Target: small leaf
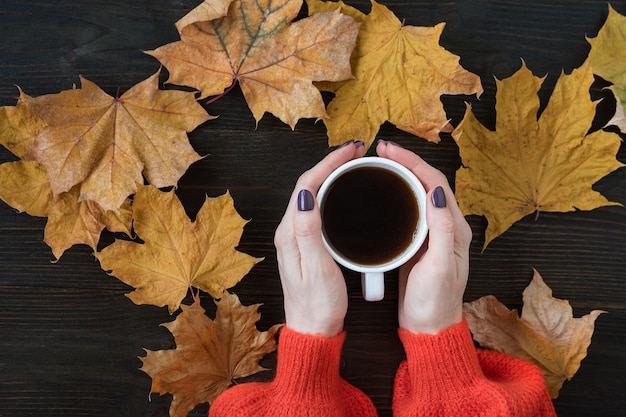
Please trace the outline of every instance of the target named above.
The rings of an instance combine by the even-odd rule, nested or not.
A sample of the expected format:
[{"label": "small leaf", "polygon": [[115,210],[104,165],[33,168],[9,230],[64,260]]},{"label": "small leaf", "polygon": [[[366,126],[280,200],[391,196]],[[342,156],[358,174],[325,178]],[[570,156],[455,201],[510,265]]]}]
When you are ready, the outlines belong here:
[{"label": "small leaf", "polygon": [[122,281],[136,289],[128,295],[136,304],[152,304],[158,306],[168,306],[171,314],[177,309],[191,286],[207,292],[215,298],[221,297],[223,291],[237,284],[260,259],[248,255],[236,250],[246,222],[236,211],[232,199],[228,193],[216,198],[207,198],[194,221],[190,221],[174,192],[162,192],[151,186],[140,186],[133,203],[134,230],[145,243],[118,240],[96,254],[103,268]]},{"label": "small leaf", "polygon": [[12,106],[0,107],[0,143],[15,155],[21,158],[25,157],[35,137],[45,128],[45,124],[29,107],[24,104],[24,100],[31,98],[20,90],[20,98],[16,106]]},{"label": "small leaf", "polygon": [[259,304],[243,306],[236,295],[225,292],[220,300],[215,302],[217,309],[214,321],[207,317],[198,297],[191,306],[182,305],[182,311],[173,322],[163,324],[175,337],[176,349],[155,351],[146,350],[147,356],[140,358],[143,363],[142,370],[152,378],[151,392],[162,394],[171,393],[173,398],[170,408],[170,417],[184,417],[198,404],[212,401],[238,379],[266,370],[258,362],[266,355],[276,350],[275,334],[282,325],[274,325],[267,331],[259,332],[255,325],[261,317],[258,311]]},{"label": "small leaf", "polygon": [[0,165],[0,198],[8,204],[21,212],[25,212],[32,216],[41,217],[47,217],[52,194],[47,176],[44,168],[37,161],[30,161],[18,160],[20,161],[7,162]]},{"label": "small leaf", "polygon": [[180,33],[184,27],[194,23],[214,20],[226,16],[228,12],[228,9],[233,0],[204,0],[203,2],[178,21],[176,23],[176,27]]},{"label": "small leaf", "polygon": [[8,162],[0,165],[0,198],[13,207],[32,216],[43,217],[48,217],[44,233],[44,240],[50,247],[56,259],[60,258],[65,250],[76,244],[86,244],[96,251],[102,230],[106,227],[110,232],[121,232],[131,236],[132,214],[130,208],[130,200],[126,200],[117,213],[110,211],[106,212],[95,202],[88,200],[79,201],[79,187],[77,186],[68,192],[54,196],[51,190],[47,175],[42,165],[35,161],[20,160],[13,162]]},{"label": "small leaf", "polygon": [[535,269],[533,280],[523,292],[523,307],[521,317],[518,317],[517,311],[508,309],[492,296],[486,296],[470,303],[464,303],[464,312],[474,338],[482,347],[506,353],[533,363],[539,366],[544,374],[551,397],[556,399],[565,380],[570,380],[578,370],[590,344],[596,318],[605,311],[596,310],[580,318],[573,318],[572,309],[568,301],[553,298],[551,290]]},{"label": "small leaf", "polygon": [[70,191],[53,197],[48,210],[48,220],[44,232],[44,242],[50,246],[55,257],[59,259],[66,250],[76,244],[86,244],[96,251],[102,230],[106,228],[112,232],[122,232],[131,237],[132,214],[130,200],[126,200],[118,210],[118,212],[104,211],[96,202],[89,200],[79,201],[79,187],[77,186]]}]

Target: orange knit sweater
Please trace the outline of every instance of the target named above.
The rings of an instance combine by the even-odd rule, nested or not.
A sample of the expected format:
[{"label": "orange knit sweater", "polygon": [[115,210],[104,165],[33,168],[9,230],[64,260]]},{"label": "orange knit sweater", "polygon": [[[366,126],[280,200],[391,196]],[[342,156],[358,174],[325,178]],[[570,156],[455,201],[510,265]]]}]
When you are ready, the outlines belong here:
[{"label": "orange knit sweater", "polygon": [[[540,417],[556,415],[540,370],[530,363],[502,354],[475,348],[465,320],[433,336],[413,333],[400,329],[399,334],[408,358],[400,366],[396,375],[392,408],[395,417],[439,416],[488,417]],[[330,338],[300,334],[285,327],[280,334],[276,378],[270,383],[249,383],[238,385],[224,392],[212,405],[209,412],[209,417],[254,417],[258,416],[321,417],[376,417],[377,413],[371,401],[365,394],[342,379],[339,373],[340,354],[346,333]]]}]

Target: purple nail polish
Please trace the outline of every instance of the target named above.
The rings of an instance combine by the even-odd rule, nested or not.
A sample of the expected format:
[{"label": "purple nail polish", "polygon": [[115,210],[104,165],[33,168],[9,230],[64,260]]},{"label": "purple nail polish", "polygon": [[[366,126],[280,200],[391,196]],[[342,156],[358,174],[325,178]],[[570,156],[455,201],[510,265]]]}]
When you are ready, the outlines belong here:
[{"label": "purple nail polish", "polygon": [[338,145],[338,149],[341,148],[342,148],[354,143],[354,140],[352,139],[350,140],[349,140],[345,142],[339,146]]},{"label": "purple nail polish", "polygon": [[297,206],[299,211],[311,211],[314,207],[314,200],[313,196],[311,192],[303,188],[298,194],[297,201]]},{"label": "purple nail polish", "polygon": [[378,141],[377,142],[386,146],[388,142],[386,140],[382,139],[378,139]]},{"label": "purple nail polish", "polygon": [[359,148],[365,145],[364,141],[358,140],[360,141],[356,141],[354,145],[357,148]]},{"label": "purple nail polish", "polygon": [[433,191],[431,195],[431,198],[433,206],[437,208],[442,208],[446,207],[446,202],[445,193],[442,186],[437,186]]}]

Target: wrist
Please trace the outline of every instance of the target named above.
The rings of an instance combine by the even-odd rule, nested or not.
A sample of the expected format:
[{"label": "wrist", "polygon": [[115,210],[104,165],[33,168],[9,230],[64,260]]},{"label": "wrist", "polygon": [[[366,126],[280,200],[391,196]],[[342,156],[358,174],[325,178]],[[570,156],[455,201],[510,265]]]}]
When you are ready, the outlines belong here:
[{"label": "wrist", "polygon": [[412,333],[417,334],[425,334],[434,335],[458,324],[463,320],[462,306],[447,314],[431,314],[420,317],[415,314],[411,316],[407,315],[400,315],[399,320],[399,327]]},{"label": "wrist", "polygon": [[313,314],[295,314],[286,312],[286,326],[291,329],[301,334],[322,336],[328,338],[336,336],[343,331],[344,322],[343,318],[325,317],[320,317]]}]

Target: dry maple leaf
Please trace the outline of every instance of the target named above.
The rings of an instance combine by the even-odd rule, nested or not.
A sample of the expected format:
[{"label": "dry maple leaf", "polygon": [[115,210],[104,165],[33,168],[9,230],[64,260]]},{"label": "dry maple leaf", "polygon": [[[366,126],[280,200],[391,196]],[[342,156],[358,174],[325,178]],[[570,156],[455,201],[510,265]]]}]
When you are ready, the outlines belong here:
[{"label": "dry maple leaf", "polygon": [[0,143],[15,155],[21,158],[25,157],[30,146],[36,136],[45,128],[45,124],[23,101],[29,97],[20,90],[20,98],[16,106],[10,106],[0,107]]},{"label": "dry maple leaf", "polygon": [[197,22],[184,26],[180,31],[181,40],[161,47],[148,53],[158,59],[170,72],[169,83],[190,86],[199,90],[202,98],[223,93],[226,88],[238,82],[256,121],[260,120],[265,112],[270,112],[293,129],[300,118],[326,118],[323,100],[320,93],[311,82],[325,80],[336,81],[351,78],[349,58],[355,43],[359,25],[353,19],[338,12],[323,13],[291,23],[298,13],[302,5],[302,0],[234,0],[224,17],[206,22]]},{"label": "dry maple leaf", "polygon": [[[459,63],[459,57],[442,48],[438,43],[445,24],[441,23],[433,27],[406,26],[386,7],[373,1],[370,15],[356,17],[362,23],[354,52],[351,59],[354,79],[346,81],[332,88],[336,95],[326,108],[330,118],[324,119],[331,147],[355,138],[365,141],[368,146],[373,142],[382,124],[389,121],[402,130],[434,142],[440,142],[439,133],[453,131],[440,99],[443,94],[475,94],[479,96],[483,91],[479,77],[463,69]],[[324,2],[317,0],[307,0],[310,13],[341,8],[342,13],[359,16],[360,12],[342,3]]]},{"label": "dry maple leaf", "polygon": [[36,137],[31,147],[31,156],[45,167],[54,194],[65,193],[80,183],[80,199],[96,201],[103,209],[117,211],[128,196],[135,192],[138,184],[144,184],[143,175],[153,186],[162,187],[175,185],[191,164],[201,158],[189,144],[186,133],[205,121],[211,118],[197,102],[192,93],[158,89],[158,72],[146,80],[136,85],[119,98],[109,96],[93,83],[81,77],[82,88],[69,90],[56,94],[22,99],[47,125]]},{"label": "dry maple leaf", "polygon": [[51,191],[49,182],[44,168],[35,161],[19,161],[4,163],[0,165],[0,198],[7,203],[21,212],[25,212],[32,216],[43,217],[48,217],[44,232],[44,240],[50,247],[57,260],[61,257],[65,250],[76,244],[87,244],[95,251],[99,242],[101,233],[104,228],[112,232],[121,232],[131,236],[132,215],[130,209],[130,200],[126,200],[117,213],[103,210],[97,203],[87,200],[79,201],[78,187],[74,187],[71,191],[54,196]]},{"label": "dry maple leaf", "polygon": [[44,168],[37,161],[31,161],[19,160],[19,161],[0,163],[0,198],[12,207],[16,209],[20,212],[25,212],[31,216],[42,217],[47,217],[52,194],[47,176]]},{"label": "dry maple leaf", "polygon": [[609,88],[613,93],[617,99],[616,106],[616,111],[613,117],[606,125],[617,125],[622,132],[626,133],[626,117],[623,110],[626,106],[626,17],[618,13],[609,4],[609,11],[607,19],[603,26],[598,33],[597,38],[587,39],[591,45],[591,50],[589,55],[593,68],[593,72],[613,84]]},{"label": "dry maple leaf", "polygon": [[117,212],[103,210],[96,202],[89,200],[79,201],[79,189],[77,185],[69,191],[53,197],[47,213],[48,220],[44,232],[44,242],[49,245],[58,260],[66,250],[76,244],[86,244],[96,252],[101,233],[104,228],[112,232],[121,232],[131,237],[132,214],[130,200],[126,199]]},{"label": "dry maple leaf", "polygon": [[463,214],[486,216],[488,223],[483,250],[495,238],[504,232],[517,221],[534,212],[565,212],[578,210],[591,210],[602,206],[617,205],[592,189],[592,184],[623,165],[615,158],[621,143],[619,135],[599,130],[587,135],[594,118],[596,103],[591,101],[589,91],[594,79],[589,63],[585,64],[568,75],[562,74],[558,80],[549,103],[537,120],[540,102],[537,93],[543,80],[533,75],[524,65],[516,74],[497,83],[496,106],[496,131],[491,131],[478,122],[468,105],[464,118],[452,135],[459,146],[463,166],[456,173],[456,196]]},{"label": "dry maple leaf", "polygon": [[229,7],[233,0],[205,0],[199,5],[176,22],[176,27],[179,32],[185,27],[191,24],[199,22],[205,22],[217,19],[226,16]]},{"label": "dry maple leaf", "polygon": [[544,374],[551,397],[556,399],[565,380],[570,380],[577,372],[591,342],[595,319],[605,311],[595,310],[580,318],[573,318],[572,309],[568,301],[552,298],[552,292],[535,269],[533,279],[523,293],[523,305],[521,317],[518,317],[517,310],[509,310],[493,296],[485,296],[473,302],[464,304],[464,312],[474,338],[482,347],[506,353],[538,365]]},{"label": "dry maple leaf", "polygon": [[140,186],[133,201],[134,231],[146,243],[118,240],[96,254],[103,268],[125,283],[136,288],[128,295],[135,304],[152,304],[158,306],[168,306],[170,313],[178,309],[189,288],[193,286],[209,293],[215,298],[221,297],[223,291],[238,283],[260,259],[235,250],[247,221],[241,218],[234,207],[233,201],[228,193],[216,198],[207,198],[193,222],[188,218],[182,205],[173,191],[163,192],[152,186]]},{"label": "dry maple leaf", "polygon": [[151,392],[162,394],[173,393],[173,398],[170,408],[170,417],[184,417],[198,404],[212,401],[238,379],[266,370],[258,362],[266,355],[276,350],[275,334],[282,325],[274,325],[267,331],[259,332],[255,326],[260,318],[258,311],[259,304],[243,306],[236,295],[225,291],[221,300],[215,302],[217,306],[215,320],[208,319],[198,297],[191,306],[182,305],[182,311],[174,321],[163,325],[175,336],[176,348],[170,350],[152,351],[146,350],[147,356],[140,358],[143,363],[142,370],[152,378]]}]

